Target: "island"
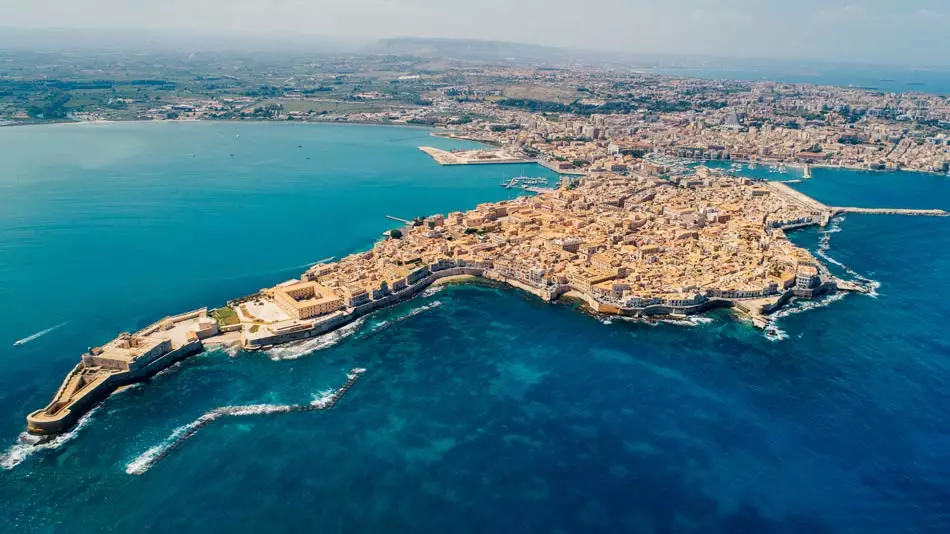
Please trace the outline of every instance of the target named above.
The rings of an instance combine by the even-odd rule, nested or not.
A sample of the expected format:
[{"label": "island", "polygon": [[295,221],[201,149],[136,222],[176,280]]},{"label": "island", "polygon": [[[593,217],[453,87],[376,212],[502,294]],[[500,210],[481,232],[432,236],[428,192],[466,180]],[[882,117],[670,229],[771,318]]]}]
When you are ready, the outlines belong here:
[{"label": "island", "polygon": [[[734,308],[762,329],[768,325],[768,315],[793,297],[810,298],[836,290],[865,291],[860,282],[836,279],[809,251],[788,241],[785,230],[826,224],[835,213],[859,208],[830,208],[783,184],[735,177],[700,167],[694,175],[666,179],[637,174],[588,177],[575,181],[564,178],[559,189],[503,202],[481,204],[471,211],[434,215],[414,222],[365,251],[331,263],[316,263],[299,277],[230,302],[210,313],[206,308],[165,318],[135,333],[123,333],[105,345],[90,349],[68,374],[48,405],[27,415],[27,431],[38,436],[52,436],[69,430],[96,404],[121,387],[148,378],[171,365],[211,347],[234,346],[253,352],[322,335],[382,308],[410,299],[437,280],[479,278],[514,287],[549,302],[567,296],[580,300],[594,313],[633,317],[684,316],[719,307]],[[939,210],[912,211],[908,214],[947,215]]]}]

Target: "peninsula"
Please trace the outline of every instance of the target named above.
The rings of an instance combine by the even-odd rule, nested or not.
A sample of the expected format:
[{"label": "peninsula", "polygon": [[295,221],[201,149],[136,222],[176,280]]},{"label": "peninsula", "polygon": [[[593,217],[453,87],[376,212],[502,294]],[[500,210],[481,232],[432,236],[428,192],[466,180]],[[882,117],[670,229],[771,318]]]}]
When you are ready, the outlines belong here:
[{"label": "peninsula", "polygon": [[[315,264],[299,277],[233,301],[210,313],[204,309],[166,318],[135,333],[125,333],[103,346],[90,349],[66,377],[49,405],[27,416],[28,432],[48,436],[69,430],[94,405],[123,385],[142,380],[210,346],[235,345],[247,350],[260,350],[325,334],[374,311],[411,298],[438,279],[466,275],[500,282],[553,302],[565,294],[585,301],[593,312],[636,317],[697,314],[713,307],[733,307],[751,317],[756,326],[765,327],[766,315],[794,296],[808,298],[837,289],[862,291],[859,283],[839,281],[808,251],[787,240],[784,230],[825,223],[841,208],[830,208],[784,185],[726,176],[701,167],[695,175],[667,180],[638,174],[589,176],[578,182],[564,181],[561,188],[541,195],[482,205],[471,211],[431,216],[375,244],[372,249],[334,262]],[[922,215],[947,215],[937,210]]]}]

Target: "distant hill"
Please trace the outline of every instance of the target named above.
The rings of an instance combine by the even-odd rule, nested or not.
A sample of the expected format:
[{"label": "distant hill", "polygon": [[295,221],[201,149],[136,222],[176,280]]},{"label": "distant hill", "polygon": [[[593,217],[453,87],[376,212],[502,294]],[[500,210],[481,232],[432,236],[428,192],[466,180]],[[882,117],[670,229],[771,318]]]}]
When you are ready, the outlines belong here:
[{"label": "distant hill", "polygon": [[468,39],[400,37],[383,39],[368,47],[365,51],[374,54],[446,59],[481,62],[501,62],[505,63],[542,65],[593,64],[624,62],[630,63],[631,56],[623,54],[608,52],[586,51],[511,42]]}]

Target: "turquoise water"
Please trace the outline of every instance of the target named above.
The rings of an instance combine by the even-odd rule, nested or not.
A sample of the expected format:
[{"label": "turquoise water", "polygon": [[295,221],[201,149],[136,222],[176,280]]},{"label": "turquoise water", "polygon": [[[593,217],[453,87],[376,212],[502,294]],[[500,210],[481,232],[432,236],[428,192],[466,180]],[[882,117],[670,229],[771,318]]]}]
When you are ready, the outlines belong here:
[{"label": "turquoise water", "polygon": [[[692,326],[599,321],[563,305],[549,305],[511,290],[454,286],[374,315],[349,332],[305,347],[250,354],[207,353],[106,401],[64,445],[37,452],[0,475],[0,532],[435,532],[562,531],[809,533],[938,533],[950,527],[950,383],[950,346],[942,332],[950,310],[950,221],[936,218],[850,215],[835,224],[827,254],[854,271],[880,281],[879,297],[852,296],[778,320],[788,339],[773,341],[722,311]],[[492,167],[439,167],[414,148],[419,145],[460,146],[416,130],[371,127],[198,123],[194,124],[128,124],[0,129],[0,299],[7,312],[0,326],[0,448],[9,459],[26,412],[44,404],[83,348],[164,315],[224,300],[288,278],[314,260],[366,247],[389,225],[383,214],[409,217],[506,197],[497,182],[520,169]],[[950,183],[943,178],[908,174],[818,173],[808,191],[829,204],[950,206]],[[241,417],[217,421],[140,477],[126,474],[129,465],[176,430],[215,408],[230,405],[306,403],[342,383],[353,366],[368,370],[333,411]],[[797,242],[815,249],[823,235],[813,229],[793,235]],[[12,342],[64,322],[62,326],[14,350]]]}]

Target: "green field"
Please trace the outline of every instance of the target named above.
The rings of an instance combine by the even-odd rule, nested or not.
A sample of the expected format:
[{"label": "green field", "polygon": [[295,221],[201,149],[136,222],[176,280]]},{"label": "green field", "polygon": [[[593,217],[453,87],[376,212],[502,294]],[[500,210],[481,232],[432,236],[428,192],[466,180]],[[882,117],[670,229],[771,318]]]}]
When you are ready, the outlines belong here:
[{"label": "green field", "polygon": [[240,320],[236,312],[232,309],[228,307],[223,307],[212,311],[211,315],[218,323],[220,327],[238,324]]}]

